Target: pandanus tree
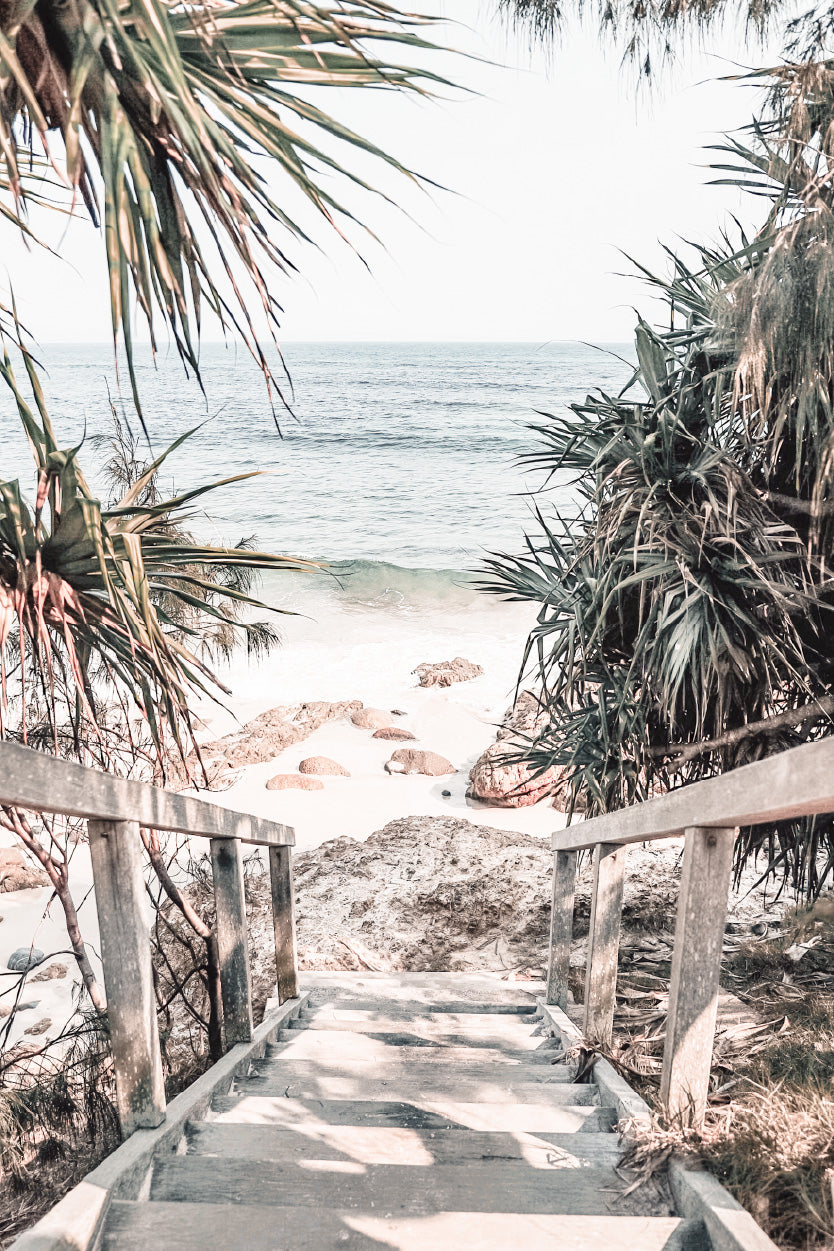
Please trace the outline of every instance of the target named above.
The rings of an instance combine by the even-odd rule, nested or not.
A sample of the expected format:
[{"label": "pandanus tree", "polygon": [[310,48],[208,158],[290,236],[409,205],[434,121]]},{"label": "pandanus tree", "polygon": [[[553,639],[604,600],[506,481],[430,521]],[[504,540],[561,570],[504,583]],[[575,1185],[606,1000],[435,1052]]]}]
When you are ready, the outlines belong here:
[{"label": "pandanus tree", "polygon": [[[533,428],[544,447],[526,458],[563,485],[572,481],[578,506],[570,519],[540,502],[540,526],[521,557],[494,557],[487,582],[491,590],[539,604],[538,622],[529,639],[523,672],[537,673],[543,712],[541,730],[518,750],[539,772],[555,764],[566,770],[574,802],[581,796],[591,813],[606,811],[830,733],[834,711],[834,251],[834,185],[830,179],[834,114],[834,62],[781,66],[756,76],[771,87],[768,108],[746,133],[720,146],[716,176],[765,196],[770,207],[759,233],[699,250],[694,264],[672,255],[672,277],[651,280],[666,305],[668,330],[653,330],[641,320],[635,337],[636,370],[621,395],[593,394],[563,414],[543,415]],[[737,846],[740,865],[764,848],[766,869],[784,871],[796,889],[816,894],[834,870],[834,822],[820,819],[746,831]]]}]

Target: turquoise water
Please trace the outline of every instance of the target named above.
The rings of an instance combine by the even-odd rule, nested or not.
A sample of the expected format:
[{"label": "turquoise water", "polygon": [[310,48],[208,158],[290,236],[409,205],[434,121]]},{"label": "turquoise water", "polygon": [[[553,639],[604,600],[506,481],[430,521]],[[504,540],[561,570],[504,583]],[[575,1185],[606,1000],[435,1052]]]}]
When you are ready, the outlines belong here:
[{"label": "turquoise water", "polygon": [[[361,603],[387,596],[419,597],[436,571],[470,570],[488,549],[517,550],[530,517],[529,492],[538,482],[518,469],[516,458],[533,444],[524,424],[597,388],[616,390],[627,380],[629,368],[612,353],[629,353],[621,344],[604,351],[576,343],[528,344],[333,343],[288,345],[284,352],[292,379],[292,414],[279,410],[280,434],[274,423],[261,376],[243,352],[212,345],[203,348],[205,398],[172,358],[139,366],[140,389],[153,448],[157,452],[191,425],[206,424],[170,461],[166,476],[182,488],[211,476],[266,469],[270,475],[222,490],[208,507],[212,517],[195,516],[194,529],[226,541],[254,533],[263,548],[341,562],[343,593]],[[109,346],[61,346],[43,347],[47,397],[59,437],[68,447],[110,429],[108,391],[119,396]],[[17,419],[8,401],[0,394],[4,478],[28,471]],[[94,481],[97,454],[89,444],[80,454]],[[570,497],[564,484],[551,495],[556,504]]]}]

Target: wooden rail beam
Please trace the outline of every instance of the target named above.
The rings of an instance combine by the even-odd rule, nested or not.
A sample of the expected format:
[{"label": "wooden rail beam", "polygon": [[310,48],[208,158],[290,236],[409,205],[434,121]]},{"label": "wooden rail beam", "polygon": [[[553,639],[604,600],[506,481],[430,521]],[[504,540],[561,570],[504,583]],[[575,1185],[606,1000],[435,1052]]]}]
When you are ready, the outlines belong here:
[{"label": "wooden rail beam", "polygon": [[270,847],[269,854],[278,996],[280,1004],[298,995],[298,983],[293,890],[290,847]]},{"label": "wooden rail beam", "polygon": [[684,857],[677,914],[660,1094],[669,1114],[698,1128],[703,1122],[707,1099],[718,1001],[720,970],[735,833],[735,828],[693,827],[686,830]]},{"label": "wooden rail beam", "polygon": [[211,853],[216,911],[216,931],[224,1024],[224,1043],[226,1050],[238,1043],[251,1041],[253,1028],[251,977],[248,950],[248,929],[245,904],[242,854],[240,841],[229,838],[212,838]]},{"label": "wooden rail beam", "polygon": [[576,852],[555,851],[554,859],[551,922],[546,1002],[565,1010],[568,1002],[568,980],[573,929],[576,868]]},{"label": "wooden rail beam", "polygon": [[588,1041],[608,1045],[612,1038],[624,880],[626,849],[618,844],[602,843],[595,848],[591,915],[586,969],[583,1032]]},{"label": "wooden rail beam", "polygon": [[0,746],[0,803],[27,809],[113,822],[136,821],[147,828],[211,837],[238,838],[242,841],[263,845],[291,845],[295,842],[293,829],[253,815],[240,813],[188,796],[168,791],[150,784],[121,778],[12,743],[2,742]]},{"label": "wooden rail beam", "polygon": [[122,1133],[125,1138],[139,1128],[152,1128],[164,1121],[166,1106],[157,1024],[145,890],[142,870],[141,843],[138,821],[88,821],[89,843],[93,870],[118,1109]]},{"label": "wooden rail beam", "polygon": [[715,777],[695,782],[630,807],[577,823],[552,835],[552,848],[565,851],[589,848],[601,842],[630,843],[683,835],[688,827],[728,828],[834,812],[834,740],[833,736],[782,752]]}]

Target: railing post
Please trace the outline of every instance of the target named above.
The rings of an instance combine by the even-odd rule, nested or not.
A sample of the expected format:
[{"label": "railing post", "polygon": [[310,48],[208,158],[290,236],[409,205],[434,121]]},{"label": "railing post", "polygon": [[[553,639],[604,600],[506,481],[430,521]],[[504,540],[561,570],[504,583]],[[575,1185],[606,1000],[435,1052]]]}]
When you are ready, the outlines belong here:
[{"label": "railing post", "polygon": [[280,1004],[298,995],[298,988],[293,887],[291,865],[291,848],[287,846],[272,846],[269,850],[270,871],[278,995]]},{"label": "railing post", "polygon": [[595,847],[590,927],[586,970],[583,1032],[588,1041],[607,1045],[612,1039],[624,879],[625,860],[627,848],[621,844],[601,843]]},{"label": "railing post", "polygon": [[576,852],[557,850],[554,854],[552,903],[546,1002],[555,1005],[564,1010],[568,1002],[568,981],[573,928],[576,867]]},{"label": "railing post", "polygon": [[216,914],[216,929],[224,1024],[224,1043],[227,1050],[237,1043],[251,1041],[253,1028],[251,978],[248,951],[248,931],[245,904],[242,855],[240,841],[234,837],[210,839]]},{"label": "railing post", "polygon": [[166,1106],[157,1024],[150,942],[150,923],[147,916],[138,820],[107,821],[87,821],[93,874],[116,1089],[117,1108],[123,1137],[127,1138],[135,1129],[155,1127],[164,1121]]},{"label": "railing post", "polygon": [[703,1122],[708,1092],[718,1000],[721,957],[726,920],[735,829],[694,827],[686,829],[684,857],[677,913],[660,1096],[669,1114],[699,1128]]}]

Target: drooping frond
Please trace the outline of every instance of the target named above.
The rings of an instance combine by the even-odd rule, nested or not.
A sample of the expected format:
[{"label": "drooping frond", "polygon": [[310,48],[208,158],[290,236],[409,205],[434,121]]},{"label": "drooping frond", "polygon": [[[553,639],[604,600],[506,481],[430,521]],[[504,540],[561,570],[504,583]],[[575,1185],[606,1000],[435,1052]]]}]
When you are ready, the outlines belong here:
[{"label": "drooping frond", "polygon": [[[190,436],[185,433],[151,463],[115,503],[104,507],[90,490],[76,460],[78,449],[63,450],[57,444],[33,361],[24,350],[23,357],[35,402],[31,408],[17,381],[8,348],[4,347],[0,375],[11,391],[32,450],[36,472],[34,505],[28,501],[18,481],[0,482],[0,733],[8,700],[5,647],[13,634],[18,644],[16,678],[24,742],[27,724],[26,697],[34,682],[44,693],[53,733],[57,735],[56,696],[73,697],[88,735],[94,738],[99,720],[99,700],[115,693],[120,704],[141,715],[153,745],[157,764],[164,772],[171,748],[185,760],[194,747],[191,705],[195,695],[216,698],[226,689],[199,654],[203,629],[188,627],[189,618],[234,626],[228,605],[269,609],[250,594],[252,571],[309,569],[308,562],[252,550],[245,544],[227,548],[203,544],[191,538],[181,524],[189,506],[216,488],[253,476],[247,473],[194,488],[167,499],[146,489],[167,457]],[[258,649],[268,641],[268,629],[240,622],[249,646]]]},{"label": "drooping frond", "polygon": [[378,0],[355,0],[324,7],[302,0],[211,0],[187,5],[175,0],[0,0],[0,170],[17,200],[4,211],[20,217],[26,205],[25,171],[34,130],[52,159],[62,161],[70,190],[81,193],[94,219],[102,212],[114,337],[123,336],[134,392],[132,306],[134,297],[154,336],[155,314],[160,312],[186,365],[199,374],[198,340],[204,304],[221,322],[242,335],[270,383],[276,381],[255,329],[257,321],[240,281],[252,282],[263,317],[274,333],[280,311],[274,278],[295,268],[287,243],[308,238],[307,226],[289,205],[305,203],[337,230],[354,220],[349,187],[369,188],[360,170],[367,155],[410,177],[401,164],[321,109],[323,88],[374,87],[424,93],[438,80],[427,68],[399,63],[402,55],[425,57],[432,47],[420,33],[430,19],[405,14]]}]

